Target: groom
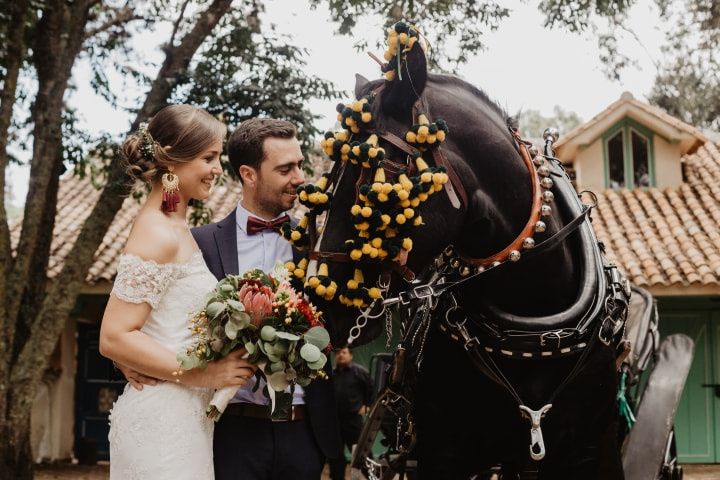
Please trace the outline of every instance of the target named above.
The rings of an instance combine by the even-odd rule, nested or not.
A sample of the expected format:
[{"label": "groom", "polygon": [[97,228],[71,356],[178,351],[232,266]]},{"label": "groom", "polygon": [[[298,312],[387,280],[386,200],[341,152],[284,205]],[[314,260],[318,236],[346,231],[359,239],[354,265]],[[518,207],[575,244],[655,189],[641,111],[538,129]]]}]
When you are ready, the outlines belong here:
[{"label": "groom", "polygon": [[[286,262],[292,260],[294,255],[292,247],[278,232],[280,225],[289,219],[285,212],[293,207],[296,199],[296,188],[304,182],[302,167],[303,159],[295,126],[286,121],[266,118],[255,118],[243,122],[233,133],[228,142],[229,161],[243,184],[243,196],[236,209],[220,222],[191,230],[212,273],[219,279],[230,274],[240,274],[253,268],[271,271],[277,261]],[[256,379],[251,381],[239,391],[216,425],[214,440],[215,479],[220,480],[273,480],[277,479],[318,480],[326,458],[337,458],[341,453],[337,446],[341,444],[332,380],[317,379],[305,388],[296,385],[288,417],[280,421],[271,421],[269,401],[263,393],[264,381],[255,388]],[[328,364],[325,372],[330,373]]]}]

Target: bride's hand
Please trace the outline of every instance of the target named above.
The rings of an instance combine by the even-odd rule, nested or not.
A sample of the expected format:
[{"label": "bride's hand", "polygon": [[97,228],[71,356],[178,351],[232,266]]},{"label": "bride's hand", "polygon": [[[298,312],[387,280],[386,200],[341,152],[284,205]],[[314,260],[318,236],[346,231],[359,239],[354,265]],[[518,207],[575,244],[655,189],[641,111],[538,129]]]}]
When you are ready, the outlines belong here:
[{"label": "bride's hand", "polygon": [[209,362],[206,369],[193,369],[183,374],[188,376],[185,382],[208,388],[219,389],[228,386],[233,386],[242,387],[255,373],[257,367],[246,360],[242,358],[247,352],[242,348],[232,352],[222,359],[213,362]]}]

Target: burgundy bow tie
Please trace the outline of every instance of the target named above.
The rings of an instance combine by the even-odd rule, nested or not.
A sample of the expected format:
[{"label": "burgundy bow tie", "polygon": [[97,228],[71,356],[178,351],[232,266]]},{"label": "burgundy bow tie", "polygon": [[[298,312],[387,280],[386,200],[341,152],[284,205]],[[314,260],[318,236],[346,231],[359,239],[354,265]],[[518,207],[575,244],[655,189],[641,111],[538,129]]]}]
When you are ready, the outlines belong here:
[{"label": "burgundy bow tie", "polygon": [[248,235],[253,235],[263,231],[264,230],[273,230],[279,233],[282,225],[290,220],[289,215],[284,215],[276,219],[270,221],[266,221],[249,215],[246,229]]}]

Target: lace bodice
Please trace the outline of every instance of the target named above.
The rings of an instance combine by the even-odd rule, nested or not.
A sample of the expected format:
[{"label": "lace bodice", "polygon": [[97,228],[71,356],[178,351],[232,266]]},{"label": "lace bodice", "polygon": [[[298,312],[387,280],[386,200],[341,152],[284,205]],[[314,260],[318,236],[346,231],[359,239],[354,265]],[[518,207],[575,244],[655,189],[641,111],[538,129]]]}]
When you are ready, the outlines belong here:
[{"label": "lace bodice", "polygon": [[131,254],[122,254],[119,260],[116,279],[111,293],[121,300],[132,303],[147,303],[153,308],[143,327],[142,331],[176,352],[183,350],[192,339],[188,328],[190,316],[204,307],[206,296],[215,286],[216,280],[207,268],[203,260],[202,254],[198,251],[186,263],[172,263],[160,264],[151,260],[145,260]]},{"label": "lace bodice", "polygon": [[[128,386],[115,404],[110,417],[111,426],[109,435],[111,461],[110,480],[144,480],[213,479],[212,446],[213,422],[204,415],[213,391],[169,382],[162,382],[153,386],[146,385],[140,392]],[[141,331],[175,352],[182,352],[192,340],[189,325],[189,316],[204,307],[207,295],[215,286],[216,280],[206,266],[199,251],[186,263],[160,264],[125,253],[120,257],[117,276],[112,292],[117,298],[130,303],[148,303],[152,309]]]}]

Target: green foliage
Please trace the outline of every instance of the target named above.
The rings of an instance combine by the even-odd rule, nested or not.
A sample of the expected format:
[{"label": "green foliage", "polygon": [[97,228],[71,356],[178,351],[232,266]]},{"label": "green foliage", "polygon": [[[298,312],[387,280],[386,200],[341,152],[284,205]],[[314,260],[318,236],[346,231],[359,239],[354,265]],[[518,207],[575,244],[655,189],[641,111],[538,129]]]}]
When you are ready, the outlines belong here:
[{"label": "green foliage", "polygon": [[519,118],[519,127],[521,134],[524,138],[541,138],[543,131],[549,127],[554,127],[559,129],[561,136],[565,135],[571,130],[582,123],[582,120],[577,113],[565,110],[559,106],[555,106],[553,110],[553,115],[548,117],[543,116],[538,110],[525,110],[520,113]]},{"label": "green foliage", "polygon": [[330,99],[338,98],[341,93],[329,82],[304,73],[306,51],[293,45],[292,39],[277,34],[271,30],[262,34],[254,33],[255,24],[246,25],[244,11],[235,10],[223,18],[212,44],[208,45],[187,78],[180,81],[172,100],[196,104],[219,116],[232,127],[249,118],[257,116],[266,116],[286,119],[298,126],[299,136],[306,155],[311,150],[314,139],[322,132],[313,124],[318,117],[308,109],[308,102],[311,98]]},{"label": "green foliage", "polygon": [[679,1],[659,0],[662,13],[675,22],[675,28],[668,34],[668,42],[663,49],[665,56],[656,76],[649,98],[650,102],[664,109],[669,113],[695,126],[716,130],[720,130],[720,51],[717,47],[720,36],[720,3],[714,0],[687,0]]},{"label": "green foliage", "polygon": [[[405,19],[420,26],[422,32],[432,40],[430,62],[433,67],[443,69],[452,69],[467,61],[476,53],[484,48],[484,33],[496,30],[504,19],[509,16],[511,10],[502,6],[503,2],[487,1],[412,0],[408,1],[380,0],[309,0],[313,9],[327,2],[332,19],[338,24],[338,33],[348,35],[353,35],[361,39],[356,44],[356,49],[363,50],[368,48],[368,38],[376,37],[376,48],[380,48],[385,39],[385,30],[400,20]],[[373,16],[380,17],[383,28],[374,33],[362,30],[360,34],[354,28],[359,25],[366,25],[368,18]]]},{"label": "green foliage", "polygon": [[546,16],[544,26],[551,28],[563,28],[576,33],[584,32],[594,26],[599,17],[616,20],[625,16],[636,0],[542,0],[539,5],[539,10]]}]

